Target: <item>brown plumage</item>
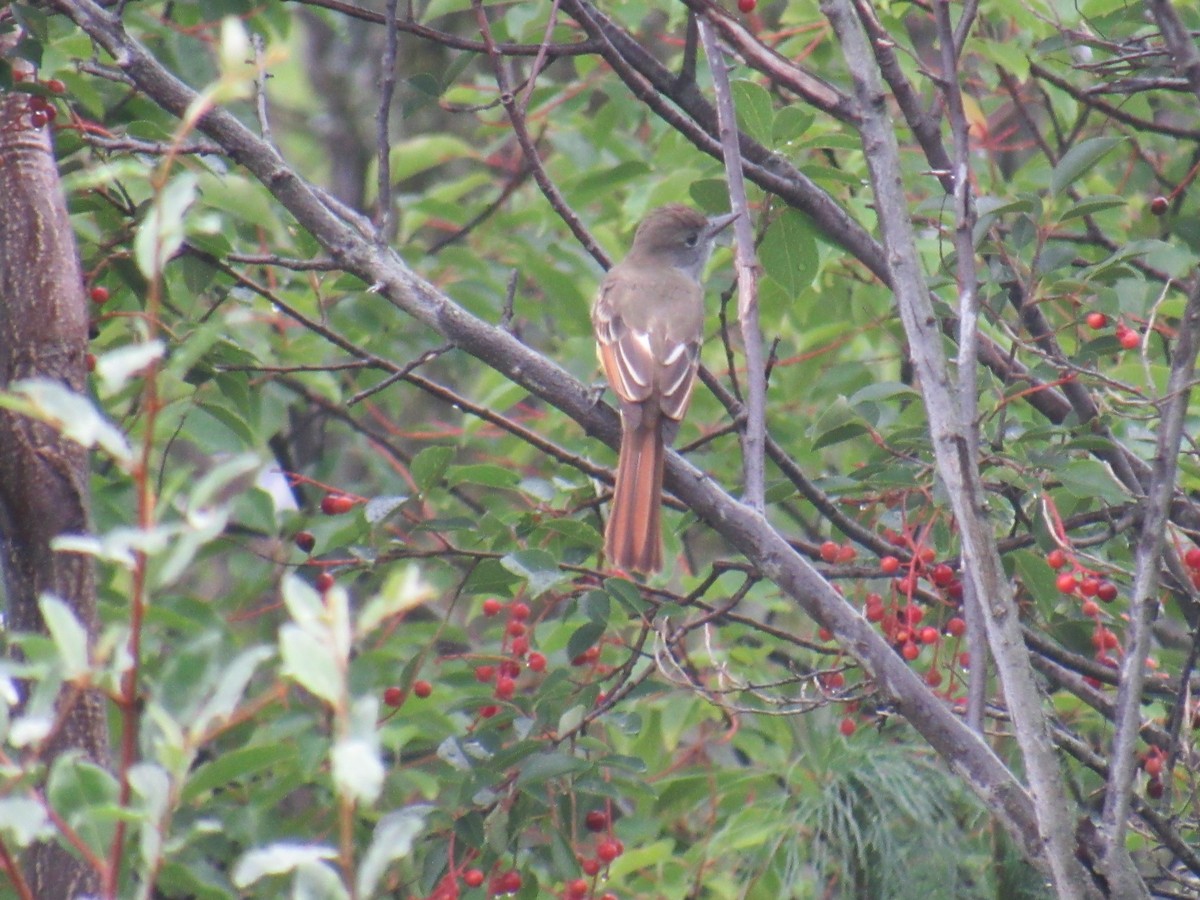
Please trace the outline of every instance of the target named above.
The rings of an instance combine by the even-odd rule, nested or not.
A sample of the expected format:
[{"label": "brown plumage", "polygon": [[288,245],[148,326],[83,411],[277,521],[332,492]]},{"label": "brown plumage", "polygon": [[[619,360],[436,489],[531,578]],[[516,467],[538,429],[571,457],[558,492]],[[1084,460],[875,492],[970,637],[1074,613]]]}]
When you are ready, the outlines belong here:
[{"label": "brown plumage", "polygon": [[629,255],[609,272],[600,287],[592,316],[598,344],[598,354],[607,378],[621,405],[622,438],[611,511],[606,531],[605,550],[611,566],[650,574],[662,568],[660,510],[665,446],[673,441],[691,398],[703,335],[703,287],[699,279],[717,234],[733,220],[732,214],[711,219],[683,205],[670,205],[651,211],[639,225]]}]

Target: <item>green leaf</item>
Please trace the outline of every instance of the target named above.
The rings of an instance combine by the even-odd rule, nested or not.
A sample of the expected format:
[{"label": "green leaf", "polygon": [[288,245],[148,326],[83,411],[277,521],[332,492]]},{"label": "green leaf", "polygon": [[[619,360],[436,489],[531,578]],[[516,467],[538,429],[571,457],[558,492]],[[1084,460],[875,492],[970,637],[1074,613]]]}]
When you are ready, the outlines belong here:
[{"label": "green leaf", "polygon": [[39,600],[39,607],[47,627],[53,640],[63,667],[63,678],[69,681],[85,676],[89,670],[89,657],[87,632],[68,605],[62,600],[50,594],[44,594]]},{"label": "green leaf", "polygon": [[174,177],[155,197],[146,216],[139,227],[134,239],[134,257],[143,276],[151,280],[158,278],[168,260],[176,254],[182,245],[185,237],[184,216],[196,197],[197,175],[184,171]]},{"label": "green leaf", "polygon": [[243,651],[231,660],[227,660],[220,671],[218,680],[211,693],[189,723],[192,734],[200,736],[213,724],[226,721],[240,702],[248,684],[258,666],[275,654],[270,647],[258,646]]},{"label": "green leaf", "polygon": [[1076,459],[1055,468],[1054,473],[1067,491],[1079,499],[1099,499],[1112,504],[1123,503],[1129,499],[1127,492],[1115,479],[1106,465],[1094,459]]},{"label": "green leaf", "polygon": [[427,494],[433,488],[439,484],[455,452],[452,447],[438,445],[425,448],[414,457],[410,469],[414,481],[423,493]]},{"label": "green leaf", "polygon": [[188,779],[182,792],[183,803],[193,803],[208,792],[236,781],[245,781],[257,773],[269,770],[278,764],[295,757],[295,750],[291,745],[273,744],[231,748],[210,762],[199,767]]},{"label": "green leaf", "polygon": [[531,596],[535,598],[565,580],[566,576],[560,569],[557,561],[546,551],[534,548],[514,552],[503,557],[500,562],[506,570],[526,581],[529,585]]},{"label": "green leaf", "polygon": [[427,805],[414,805],[386,814],[375,826],[370,844],[359,865],[357,877],[357,893],[362,899],[372,895],[390,863],[408,856],[411,852],[415,838],[422,832],[426,818],[435,808]]},{"label": "green leaf", "polygon": [[280,629],[280,650],[283,662],[282,674],[292,679],[314,695],[332,705],[338,705],[343,689],[343,677],[335,657],[328,646],[318,637],[297,625],[288,623]]},{"label": "green leaf", "polygon": [[1097,162],[1125,140],[1123,137],[1104,136],[1087,139],[1074,146],[1060,159],[1051,176],[1051,193],[1059,194],[1094,167]]},{"label": "green leaf", "polygon": [[375,497],[368,501],[364,508],[363,513],[365,520],[372,525],[384,520],[408,500],[407,495],[387,496]]},{"label": "green leaf", "polygon": [[550,779],[584,771],[591,768],[591,762],[560,751],[552,751],[544,753],[536,753],[528,757],[521,765],[516,783],[519,788],[538,784]]},{"label": "green leaf", "polygon": [[29,379],[11,382],[8,392],[0,391],[0,409],[9,409],[47,423],[58,430],[62,435],[86,448],[100,447],[119,463],[132,463],[132,451],[122,433],[108,422],[87,398],[74,392],[57,382],[46,379]]},{"label": "green leaf", "polygon": [[338,855],[336,849],[315,844],[281,842],[247,852],[237,863],[232,874],[232,880],[235,886],[244,889],[255,883],[265,876],[287,874],[304,864],[336,859]]},{"label": "green leaf", "polygon": [[391,569],[380,591],[369,599],[359,615],[355,625],[355,635],[360,640],[370,634],[385,621],[392,617],[426,602],[436,596],[433,587],[422,579],[420,570],[414,563],[403,567],[396,566]]},{"label": "green leaf", "polygon": [[567,649],[568,656],[573,659],[592,647],[595,646],[606,630],[606,624],[595,622],[589,622],[574,631],[568,640]]},{"label": "green leaf", "polygon": [[811,284],[817,272],[818,258],[815,238],[810,221],[803,214],[787,209],[770,224],[757,251],[765,273],[778,283],[790,297],[794,297]]},{"label": "green leaf", "polygon": [[56,832],[42,804],[32,799],[18,796],[0,798],[0,833],[6,834],[6,841],[10,840],[15,846],[26,847],[36,841],[48,838]]},{"label": "green leaf", "polygon": [[784,106],[776,113],[772,133],[772,142],[775,147],[782,149],[792,142],[799,139],[812,125],[815,119],[814,115],[797,105]]},{"label": "green leaf", "polygon": [[105,397],[110,397],[120,392],[126,385],[130,379],[141,374],[161,359],[165,353],[165,344],[158,340],[149,340],[129,344],[101,354],[96,358],[95,373],[100,382],[99,393]]},{"label": "green leaf", "polygon": [[418,137],[394,144],[389,157],[391,173],[394,184],[398,184],[416,175],[457,159],[466,158],[474,158],[477,154],[476,150],[463,140],[447,134],[431,134]]},{"label": "green leaf", "polygon": [[361,804],[372,804],[377,800],[383,786],[385,771],[381,757],[376,723],[378,718],[379,703],[373,695],[357,698],[351,709],[348,733],[335,742],[331,754],[333,781],[340,794],[351,798]]},{"label": "green leaf", "polygon": [[1095,214],[1110,209],[1123,207],[1128,205],[1128,200],[1122,197],[1098,195],[1085,198],[1071,205],[1059,218],[1060,223],[1071,219]]},{"label": "green leaf", "polygon": [[520,473],[512,469],[494,465],[471,465],[469,466],[454,466],[447,470],[447,479],[454,484],[475,484],[495,488],[514,488],[522,482]]},{"label": "green leaf", "polygon": [[761,144],[768,145],[771,141],[774,118],[773,105],[770,95],[766,89],[757,83],[749,80],[733,80],[730,85],[738,125],[746,134]]}]

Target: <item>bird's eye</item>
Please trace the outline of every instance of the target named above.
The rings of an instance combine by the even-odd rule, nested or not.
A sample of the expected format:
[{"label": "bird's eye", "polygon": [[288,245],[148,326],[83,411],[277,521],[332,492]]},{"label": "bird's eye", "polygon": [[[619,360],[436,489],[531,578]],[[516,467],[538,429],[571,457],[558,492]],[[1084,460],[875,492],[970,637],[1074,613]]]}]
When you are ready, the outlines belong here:
[{"label": "bird's eye", "polygon": [[685,237],[685,242],[686,246],[690,247],[694,247],[697,245],[699,238],[699,234],[694,232]]}]

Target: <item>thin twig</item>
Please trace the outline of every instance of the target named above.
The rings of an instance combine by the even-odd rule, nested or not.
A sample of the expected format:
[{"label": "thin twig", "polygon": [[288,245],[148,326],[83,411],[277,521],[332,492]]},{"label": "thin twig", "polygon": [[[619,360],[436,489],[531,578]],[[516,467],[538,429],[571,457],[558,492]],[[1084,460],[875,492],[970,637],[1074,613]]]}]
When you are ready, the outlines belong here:
[{"label": "thin twig", "polygon": [[742,167],[735,112],[725,56],[707,19],[701,15],[696,22],[704,46],[712,77],[732,211],[738,215],[733,224],[736,237],[735,265],[737,273],[739,321],[746,361],[746,421],[742,436],[744,478],[743,501],[759,512],[765,511],[765,469],[764,462],[766,386],[763,348],[758,306],[758,266]]}]

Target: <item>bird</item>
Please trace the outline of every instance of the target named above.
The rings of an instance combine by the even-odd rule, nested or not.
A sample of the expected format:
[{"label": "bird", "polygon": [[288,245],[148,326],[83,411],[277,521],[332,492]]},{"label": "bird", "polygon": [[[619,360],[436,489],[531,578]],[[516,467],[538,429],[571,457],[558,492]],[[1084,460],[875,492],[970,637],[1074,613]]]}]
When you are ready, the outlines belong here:
[{"label": "bird", "polygon": [[690,402],[696,378],[704,329],[704,289],[701,278],[716,237],[737,218],[738,212],[709,217],[686,205],[672,204],[651,210],[638,225],[628,255],[608,272],[599,288],[592,311],[598,355],[607,380],[619,402],[622,436],[610,513],[605,531],[605,555],[610,565],[622,570],[651,575],[662,568],[661,501],[665,447],[673,443]]}]

